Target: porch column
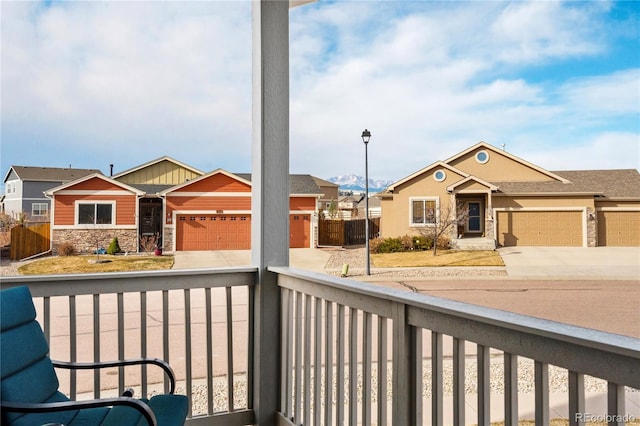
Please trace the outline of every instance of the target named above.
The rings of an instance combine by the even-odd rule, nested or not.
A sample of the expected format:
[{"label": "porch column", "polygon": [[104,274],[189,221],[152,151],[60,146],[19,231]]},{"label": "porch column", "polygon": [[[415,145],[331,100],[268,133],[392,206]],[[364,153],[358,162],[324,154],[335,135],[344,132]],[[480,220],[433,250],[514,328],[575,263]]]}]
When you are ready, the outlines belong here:
[{"label": "porch column", "polygon": [[275,423],[279,392],[279,352],[280,330],[279,323],[280,295],[276,280],[276,275],[265,270],[269,266],[288,266],[289,262],[289,49],[288,13],[289,2],[261,0],[252,2],[253,77],[252,142],[252,265],[258,267],[258,282],[256,286],[254,312],[253,366],[254,388],[252,401],[257,425],[271,425]]}]

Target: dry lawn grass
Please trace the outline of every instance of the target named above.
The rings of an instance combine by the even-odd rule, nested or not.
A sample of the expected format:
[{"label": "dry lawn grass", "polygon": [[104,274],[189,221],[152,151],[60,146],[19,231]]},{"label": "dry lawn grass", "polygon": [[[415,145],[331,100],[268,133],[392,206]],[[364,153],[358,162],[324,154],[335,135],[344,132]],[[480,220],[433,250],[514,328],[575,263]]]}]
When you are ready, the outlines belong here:
[{"label": "dry lawn grass", "polygon": [[[568,426],[569,424],[568,419],[551,419],[549,425],[552,426]],[[521,420],[518,422],[519,426],[535,426],[535,421],[531,420]],[[606,422],[585,422],[585,425],[590,426],[606,426],[609,424]],[[640,425],[640,420],[631,420],[626,422],[627,425]],[[492,422],[491,425],[494,426],[502,426],[505,424],[502,422]]]},{"label": "dry lawn grass", "polygon": [[396,253],[371,254],[371,258],[374,265],[380,268],[405,267],[445,267],[504,266],[504,262],[498,252],[489,250],[485,251],[466,251],[444,250],[438,250],[436,256],[430,251],[415,251]]},{"label": "dry lawn grass", "polygon": [[29,263],[20,267],[18,271],[24,275],[84,273],[117,272],[170,269],[173,264],[173,256],[118,256],[100,255],[100,260],[109,260],[109,262],[103,263],[95,263],[89,262],[97,259],[96,255],[86,255],[82,256],[55,256]]}]

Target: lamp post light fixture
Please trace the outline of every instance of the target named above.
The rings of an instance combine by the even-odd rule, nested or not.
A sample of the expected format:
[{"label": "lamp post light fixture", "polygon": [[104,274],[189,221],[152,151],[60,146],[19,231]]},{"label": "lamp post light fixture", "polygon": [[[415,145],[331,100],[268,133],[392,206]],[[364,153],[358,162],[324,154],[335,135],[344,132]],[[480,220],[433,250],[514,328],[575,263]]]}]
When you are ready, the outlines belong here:
[{"label": "lamp post light fixture", "polygon": [[366,264],[366,275],[370,275],[370,254],[369,239],[370,235],[369,228],[369,202],[368,179],[368,153],[367,149],[371,134],[366,128],[361,136],[365,146],[365,242]]}]

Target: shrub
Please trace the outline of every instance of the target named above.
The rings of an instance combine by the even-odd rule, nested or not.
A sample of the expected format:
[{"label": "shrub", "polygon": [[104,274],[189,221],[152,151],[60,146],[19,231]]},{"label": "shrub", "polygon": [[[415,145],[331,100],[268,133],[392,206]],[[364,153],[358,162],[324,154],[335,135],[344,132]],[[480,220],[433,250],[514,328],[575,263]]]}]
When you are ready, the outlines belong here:
[{"label": "shrub", "polygon": [[433,245],[433,238],[428,236],[420,235],[422,236],[414,236],[413,239],[413,246],[415,250],[429,250]]},{"label": "shrub", "polygon": [[58,255],[61,256],[72,256],[76,254],[76,250],[74,246],[71,242],[66,241],[61,243],[58,246]]},{"label": "shrub", "polygon": [[384,253],[403,252],[403,245],[400,238],[386,238],[378,245],[376,253]]},{"label": "shrub", "polygon": [[370,240],[369,244],[369,248],[371,253],[378,253],[378,248],[380,245],[384,240],[384,239],[380,237],[376,237],[376,238]]},{"label": "shrub", "polygon": [[409,251],[414,249],[414,244],[413,239],[410,235],[405,235],[399,238],[403,248],[402,252],[403,251]]},{"label": "shrub", "polygon": [[437,239],[437,248],[440,249],[449,249],[450,247],[450,239],[448,236],[442,235]]},{"label": "shrub", "polygon": [[121,250],[117,237],[114,237],[110,244],[109,245],[106,252],[110,255],[115,255],[115,254],[120,252]]}]

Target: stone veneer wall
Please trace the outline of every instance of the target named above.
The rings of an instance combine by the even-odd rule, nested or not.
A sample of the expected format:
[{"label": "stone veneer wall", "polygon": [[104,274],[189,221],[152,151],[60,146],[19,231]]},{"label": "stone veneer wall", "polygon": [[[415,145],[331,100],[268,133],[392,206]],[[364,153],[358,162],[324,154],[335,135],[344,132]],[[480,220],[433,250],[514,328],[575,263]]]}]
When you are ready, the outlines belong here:
[{"label": "stone veneer wall", "polygon": [[173,243],[174,239],[173,236],[175,227],[171,227],[165,226],[164,231],[164,237],[162,243],[163,247],[163,251],[175,251],[175,247],[173,247]]},{"label": "stone veneer wall", "polygon": [[96,248],[96,238],[99,242],[99,246],[107,249],[113,238],[117,237],[121,250],[128,252],[137,252],[137,230],[133,229],[115,229],[93,230],[71,229],[64,229],[58,230],[54,229],[53,234],[53,253],[57,254],[58,245],[64,242],[71,242],[78,253],[92,253]]},{"label": "stone veneer wall", "polygon": [[[587,207],[586,211],[587,235],[587,247],[597,247],[597,228],[598,230],[597,213],[594,208]],[[593,216],[593,220],[589,218]]]}]

